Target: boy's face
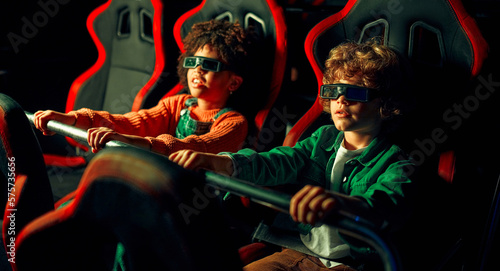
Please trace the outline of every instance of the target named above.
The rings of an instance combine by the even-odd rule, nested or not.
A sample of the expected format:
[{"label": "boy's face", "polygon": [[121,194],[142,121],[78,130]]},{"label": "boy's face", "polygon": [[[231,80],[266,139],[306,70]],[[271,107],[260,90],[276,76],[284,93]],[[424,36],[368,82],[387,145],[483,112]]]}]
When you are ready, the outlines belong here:
[{"label": "boy's face", "polygon": [[[336,127],[340,131],[364,134],[375,135],[379,130],[381,122],[380,111],[380,99],[377,98],[368,102],[347,101],[343,95],[336,99],[330,100],[330,106],[332,119]],[[363,86],[359,77],[354,77],[350,78],[344,78],[332,83],[338,83],[349,84],[359,86]]]},{"label": "boy's face", "polygon": [[[224,70],[217,72],[203,70],[200,65],[197,67],[188,69],[187,76],[188,85],[191,95],[192,95],[200,100],[201,99],[203,103],[209,106],[209,109],[215,109],[224,107],[231,92],[238,89],[242,82],[242,78],[231,71]],[[199,49],[193,56],[197,56],[215,59],[221,61],[217,51],[213,49],[211,45],[206,45]]]}]

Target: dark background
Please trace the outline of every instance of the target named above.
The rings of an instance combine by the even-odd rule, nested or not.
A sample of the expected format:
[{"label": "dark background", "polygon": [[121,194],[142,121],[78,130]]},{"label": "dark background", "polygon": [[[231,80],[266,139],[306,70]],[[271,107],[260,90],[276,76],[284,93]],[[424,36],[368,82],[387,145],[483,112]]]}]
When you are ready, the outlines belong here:
[{"label": "dark background", "polygon": [[[97,51],[87,31],[85,23],[87,17],[92,10],[107,1],[101,0],[89,0],[85,1],[69,0],[50,0],[32,1],[23,0],[19,1],[1,1],[0,6],[0,91],[14,97],[26,110],[51,109],[64,111],[68,91],[73,80],[93,64],[97,58]],[[314,6],[307,1],[279,1],[284,8],[288,27],[289,47],[288,62],[299,68],[299,79],[291,83],[291,87],[282,92],[305,93],[312,88],[316,89],[316,82],[305,58],[303,46],[305,37],[310,28],[323,18],[341,9],[347,0],[326,1],[320,6]],[[476,20],[491,49],[489,63],[496,63],[498,59],[498,46],[497,29],[500,24],[500,2],[496,0],[465,0],[464,4],[467,10]],[[35,26],[37,32],[14,47],[9,38],[15,35],[23,36],[23,28],[28,20],[34,25],[35,18],[42,19],[39,27]],[[57,3],[59,9],[53,14],[46,14],[47,21],[37,14],[43,13],[42,3]],[[181,9],[186,10],[199,4],[202,1],[184,0]],[[305,109],[300,107],[299,113]],[[284,81],[290,81],[288,76]],[[495,73],[494,78],[500,77]]]},{"label": "dark background", "polygon": [[[63,5],[56,0],[26,1],[3,0],[0,4],[0,91],[14,98],[26,110],[32,112],[43,109],[51,109],[64,112],[68,91],[73,80],[93,64],[97,58],[97,51],[86,29],[86,19],[91,11],[106,1],[102,0],[59,0]],[[457,180],[469,188],[468,193],[472,196],[461,199],[469,215],[463,215],[463,225],[470,225],[472,220],[478,232],[484,229],[484,216],[478,216],[488,209],[500,170],[497,157],[499,149],[498,134],[500,124],[498,107],[500,101],[498,93],[493,93],[490,98],[482,102],[478,109],[468,117],[463,119],[463,124],[456,132],[455,142],[461,146],[461,157],[468,157],[464,160],[457,160],[457,174],[462,173],[465,178]],[[284,8],[288,27],[288,65],[297,69],[298,77],[292,80],[288,71],[280,99],[288,107],[288,112],[300,117],[314,100],[316,93],[316,80],[306,59],[304,51],[304,41],[309,29],[322,19],[342,8],[347,1],[338,0],[326,1],[320,6],[312,6],[307,0],[279,1]],[[492,77],[492,81],[500,82],[499,55],[500,0],[463,0],[464,4],[468,12],[476,21],[490,48],[489,56],[480,75],[484,78]],[[26,27],[26,21],[33,23],[35,15],[44,11],[39,2],[48,3],[58,3],[58,11],[51,15],[45,15],[47,20],[36,26],[36,34],[14,47],[8,37],[15,35],[23,36],[23,27]],[[183,3],[181,13],[199,4],[202,0],[178,0]],[[461,103],[469,93],[458,97],[450,97],[451,102]],[[433,94],[423,90],[416,92],[432,100]],[[483,212],[475,212],[474,207],[482,208]],[[475,80],[470,86],[478,86],[479,82]],[[469,253],[479,253],[476,249]],[[172,31],[165,30],[166,35]],[[419,80],[425,81],[426,77]]]}]

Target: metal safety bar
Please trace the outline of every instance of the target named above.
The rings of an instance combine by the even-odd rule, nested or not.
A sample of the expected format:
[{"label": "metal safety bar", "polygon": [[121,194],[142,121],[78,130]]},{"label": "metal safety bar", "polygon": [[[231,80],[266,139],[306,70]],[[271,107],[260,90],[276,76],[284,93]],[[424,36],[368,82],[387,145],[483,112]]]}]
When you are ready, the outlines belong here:
[{"label": "metal safety bar", "polygon": [[[48,121],[47,126],[48,129],[60,135],[66,136],[83,143],[87,143],[87,131],[68,125],[59,122],[53,121]],[[133,146],[119,141],[110,141],[105,144],[105,147],[120,147]],[[29,112],[24,111],[30,123],[34,124],[34,114]]]},{"label": "metal safety bar", "polygon": [[231,192],[233,194],[251,199],[253,201],[265,206],[287,213],[289,212],[291,196],[282,192],[265,188],[242,180],[238,180],[218,174],[213,172],[207,171],[205,175],[207,183],[219,189]]},{"label": "metal safety bar", "polygon": [[[339,228],[339,232],[357,239],[362,240],[374,248],[379,254],[384,264],[385,271],[395,271],[402,270],[397,252],[377,231],[372,225],[360,217],[350,213],[336,212],[334,219],[329,219],[323,223]],[[207,183],[218,189],[227,191],[240,196],[246,197],[255,202],[262,205],[267,206],[288,214],[289,212],[291,196],[281,192],[261,187],[248,182],[221,175],[206,170],[205,175]],[[47,124],[48,129],[58,134],[69,137],[82,142],[87,142],[87,131],[54,121],[49,121]],[[105,144],[105,147],[126,147],[131,145],[117,141],[110,141]],[[34,114],[25,112],[30,122],[34,123]]]},{"label": "metal safety bar", "polygon": [[[324,220],[323,223],[338,228],[340,233],[365,242],[375,249],[379,254],[384,265],[384,270],[389,271],[393,271],[402,270],[397,252],[390,242],[386,242],[384,238],[379,233],[372,223],[357,215],[350,213],[340,211],[335,213],[335,215],[327,220]],[[237,195],[250,198],[253,201],[265,206],[270,207],[285,213],[289,214],[291,196],[281,192],[257,186],[251,183],[224,176],[208,171],[205,174],[207,183],[219,189],[231,192]]]}]

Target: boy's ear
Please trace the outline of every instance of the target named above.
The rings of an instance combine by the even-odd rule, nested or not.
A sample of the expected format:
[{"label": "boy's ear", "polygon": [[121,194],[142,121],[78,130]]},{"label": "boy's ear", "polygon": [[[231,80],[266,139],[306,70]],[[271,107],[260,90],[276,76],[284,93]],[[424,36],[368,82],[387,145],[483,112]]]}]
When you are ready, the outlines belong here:
[{"label": "boy's ear", "polygon": [[243,82],[243,78],[240,76],[236,74],[233,74],[231,80],[231,82],[229,86],[229,89],[232,93],[232,91],[236,91],[241,85]]}]

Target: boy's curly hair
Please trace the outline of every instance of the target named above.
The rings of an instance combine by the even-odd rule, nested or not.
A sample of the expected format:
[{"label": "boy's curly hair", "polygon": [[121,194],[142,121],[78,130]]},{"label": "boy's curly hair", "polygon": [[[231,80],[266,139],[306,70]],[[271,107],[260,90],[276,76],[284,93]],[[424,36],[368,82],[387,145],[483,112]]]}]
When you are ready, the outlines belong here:
[{"label": "boy's curly hair", "polygon": [[208,44],[212,46],[219,54],[223,62],[229,66],[229,70],[233,71],[244,78],[246,73],[246,57],[248,53],[248,47],[251,43],[247,32],[238,22],[234,23],[220,20],[211,20],[205,22],[194,24],[191,30],[183,40],[185,52],[179,56],[177,70],[180,82],[185,87],[187,87],[187,69],[183,67],[184,58],[194,55],[199,49]]},{"label": "boy's curly hair", "polygon": [[[364,87],[373,88],[380,91],[381,103],[380,113],[383,119],[391,119],[396,116],[402,115],[406,109],[411,108],[405,99],[408,94],[409,86],[407,81],[411,78],[409,67],[402,57],[395,51],[386,46],[379,43],[375,38],[364,43],[347,42],[339,45],[331,50],[325,64],[325,69],[323,83],[330,84],[344,78],[350,78],[356,76],[361,76],[362,83]],[[325,111],[330,113],[330,100],[319,98]]]}]

